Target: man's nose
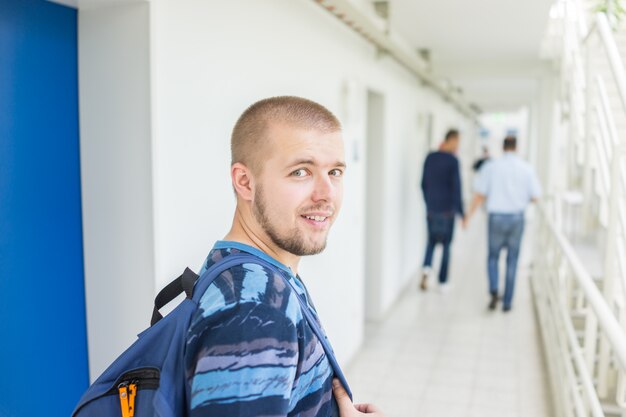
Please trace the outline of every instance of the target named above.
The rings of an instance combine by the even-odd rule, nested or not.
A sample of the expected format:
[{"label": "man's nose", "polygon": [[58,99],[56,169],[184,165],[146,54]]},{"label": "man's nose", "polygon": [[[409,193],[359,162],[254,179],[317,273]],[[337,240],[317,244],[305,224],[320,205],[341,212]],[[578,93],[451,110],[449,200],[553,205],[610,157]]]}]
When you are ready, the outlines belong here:
[{"label": "man's nose", "polygon": [[315,186],[312,197],[313,201],[328,201],[332,199],[334,195],[334,186],[329,175],[318,175],[315,181]]}]

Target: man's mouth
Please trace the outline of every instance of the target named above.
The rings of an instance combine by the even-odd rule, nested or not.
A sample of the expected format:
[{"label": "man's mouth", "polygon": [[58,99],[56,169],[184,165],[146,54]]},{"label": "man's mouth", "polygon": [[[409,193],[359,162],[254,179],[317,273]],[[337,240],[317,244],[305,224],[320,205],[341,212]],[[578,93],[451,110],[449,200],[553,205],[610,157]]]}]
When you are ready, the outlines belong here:
[{"label": "man's mouth", "polygon": [[313,220],[318,222],[322,222],[326,220],[329,216],[314,216],[304,215],[301,217],[304,217],[310,220]]}]

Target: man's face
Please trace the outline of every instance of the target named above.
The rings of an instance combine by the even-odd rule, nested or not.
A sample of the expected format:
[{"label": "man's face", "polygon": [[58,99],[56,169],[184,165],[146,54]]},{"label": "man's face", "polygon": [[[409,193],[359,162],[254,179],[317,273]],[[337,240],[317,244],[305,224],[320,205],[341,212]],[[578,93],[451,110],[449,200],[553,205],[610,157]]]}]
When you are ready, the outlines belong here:
[{"label": "man's face", "polygon": [[285,125],[274,125],[269,130],[270,142],[263,149],[264,155],[261,172],[255,179],[255,186],[252,208],[255,219],[274,244],[283,250],[298,256],[313,255],[321,252],[325,248],[328,233],[338,214],[341,206],[343,194],[343,175],[345,168],[343,145],[341,132],[325,133],[314,130],[305,130]]}]

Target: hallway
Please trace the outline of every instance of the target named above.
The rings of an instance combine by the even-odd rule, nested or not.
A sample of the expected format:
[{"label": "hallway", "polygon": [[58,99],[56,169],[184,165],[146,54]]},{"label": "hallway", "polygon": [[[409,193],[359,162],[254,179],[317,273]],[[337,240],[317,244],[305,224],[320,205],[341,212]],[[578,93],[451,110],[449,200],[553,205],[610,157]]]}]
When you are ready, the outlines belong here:
[{"label": "hallway", "polygon": [[533,310],[530,287],[527,277],[530,271],[529,260],[532,251],[531,220],[527,223],[520,263],[513,311],[505,314],[499,309],[493,312],[487,310],[485,267],[486,251],[485,216],[478,213],[466,231],[456,229],[451,270],[452,291],[443,294],[438,291],[431,276],[429,291],[425,293],[419,292],[415,278],[409,289],[382,323],[368,325],[364,346],[348,368],[348,377],[357,402],[372,402],[380,406],[389,417],[471,417],[475,416],[526,417],[547,417],[551,415],[549,402],[550,398],[546,368],[543,362],[539,331]]}]

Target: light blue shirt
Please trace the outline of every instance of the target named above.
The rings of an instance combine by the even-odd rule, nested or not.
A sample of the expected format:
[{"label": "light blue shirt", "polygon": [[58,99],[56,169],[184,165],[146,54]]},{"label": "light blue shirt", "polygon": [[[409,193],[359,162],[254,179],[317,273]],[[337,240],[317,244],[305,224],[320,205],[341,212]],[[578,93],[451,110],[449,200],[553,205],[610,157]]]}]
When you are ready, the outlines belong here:
[{"label": "light blue shirt", "polygon": [[530,165],[513,152],[505,152],[503,156],[483,165],[474,183],[474,191],[486,197],[486,208],[488,213],[523,213],[532,199],[537,198],[541,195],[541,187],[534,171]]}]

